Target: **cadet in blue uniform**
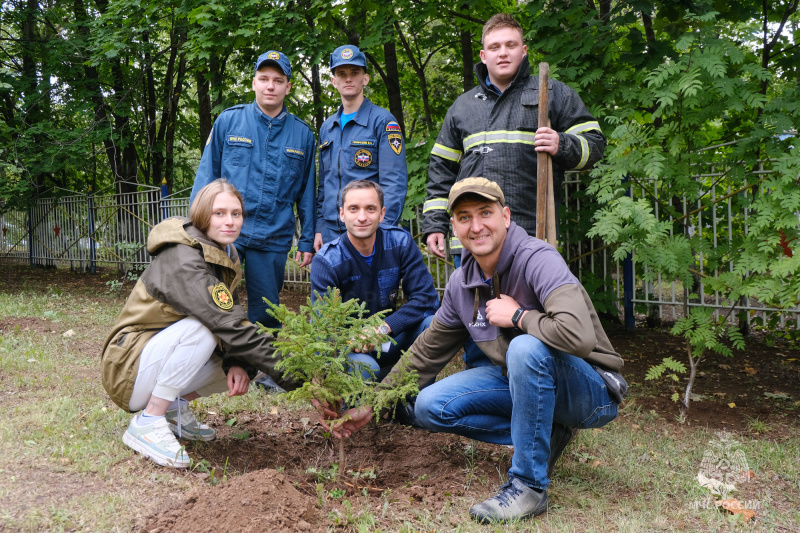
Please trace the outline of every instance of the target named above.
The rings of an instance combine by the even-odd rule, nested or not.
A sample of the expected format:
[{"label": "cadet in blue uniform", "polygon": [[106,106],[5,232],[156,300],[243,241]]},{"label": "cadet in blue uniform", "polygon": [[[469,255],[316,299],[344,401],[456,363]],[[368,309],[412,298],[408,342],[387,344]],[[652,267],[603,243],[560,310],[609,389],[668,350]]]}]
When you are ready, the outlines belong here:
[{"label": "cadet in blue uniform", "polygon": [[342,104],[336,113],[325,121],[319,133],[319,182],[314,249],[318,251],[322,245],[345,233],[346,229],[338,216],[341,205],[341,189],[351,181],[366,179],[380,184],[385,194],[386,213],[385,222],[394,226],[399,223],[405,201],[407,189],[407,171],[403,136],[398,122],[388,111],[371,103],[364,95],[364,88],[369,82],[365,55],[354,45],[345,45],[336,49],[331,56],[332,83],[341,96]]},{"label": "cadet in blue uniform", "polygon": [[202,187],[221,177],[227,178],[243,195],[246,217],[239,237],[234,243],[243,261],[248,299],[248,320],[277,328],[278,322],[266,314],[265,297],[276,304],[283,283],[285,266],[295,227],[294,205],[303,228],[296,259],[303,266],[310,264],[313,256],[315,189],[314,134],[307,124],[287,111],[284,101],[291,88],[291,67],[285,55],[274,50],[261,55],[256,62],[252,85],[256,101],[227,109],[219,115],[209,136],[196,176],[192,191],[192,199]]}]

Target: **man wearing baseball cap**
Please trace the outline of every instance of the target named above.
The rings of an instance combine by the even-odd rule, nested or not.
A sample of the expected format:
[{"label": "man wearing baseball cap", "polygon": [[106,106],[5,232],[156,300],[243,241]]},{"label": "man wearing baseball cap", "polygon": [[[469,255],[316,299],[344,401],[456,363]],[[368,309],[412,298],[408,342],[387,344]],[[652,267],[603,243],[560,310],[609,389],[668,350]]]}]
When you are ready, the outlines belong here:
[{"label": "man wearing baseball cap", "polygon": [[[614,350],[601,325],[590,298],[555,248],[529,235],[512,221],[502,189],[493,181],[472,177],[456,182],[449,192],[448,205],[454,231],[465,247],[462,264],[450,277],[442,302],[429,328],[411,345],[411,368],[418,372],[420,385],[432,380],[471,338],[494,364],[467,369],[436,382],[421,391],[415,405],[416,424],[431,431],[455,433],[478,440],[515,447],[507,481],[495,495],[469,509],[472,517],[481,522],[502,522],[536,516],[547,511],[547,491],[555,462],[577,429],[601,427],[615,418],[627,385],[619,373],[624,362]],[[368,422],[372,412],[367,406],[346,412],[351,418],[333,433],[345,438]],[[381,383],[390,387],[395,373],[394,369]],[[328,408],[322,414],[335,416]]]},{"label": "man wearing baseball cap", "polygon": [[248,320],[272,327],[278,327],[277,321],[266,313],[265,298],[277,304],[283,283],[285,266],[295,227],[294,206],[302,226],[296,259],[303,266],[310,264],[313,254],[315,196],[315,151],[314,133],[307,124],[287,111],[284,101],[291,89],[291,65],[283,53],[272,50],[262,54],[256,59],[252,87],[256,97],[253,102],[228,108],[219,115],[207,140],[192,189],[191,200],[207,184],[221,177],[226,178],[242,193],[246,217],[239,237],[234,243],[243,261],[248,299]]},{"label": "man wearing baseball cap", "polygon": [[386,212],[385,222],[392,225],[398,225],[404,207],[408,184],[404,140],[400,125],[390,112],[373,104],[363,93],[370,79],[367,69],[366,56],[354,45],[345,45],[337,48],[330,56],[331,82],[340,94],[342,103],[337,112],[325,121],[319,133],[319,181],[314,248],[318,251],[323,244],[331,241],[346,232],[346,226],[340,221],[341,189],[352,181],[365,179],[378,183],[384,191]]}]

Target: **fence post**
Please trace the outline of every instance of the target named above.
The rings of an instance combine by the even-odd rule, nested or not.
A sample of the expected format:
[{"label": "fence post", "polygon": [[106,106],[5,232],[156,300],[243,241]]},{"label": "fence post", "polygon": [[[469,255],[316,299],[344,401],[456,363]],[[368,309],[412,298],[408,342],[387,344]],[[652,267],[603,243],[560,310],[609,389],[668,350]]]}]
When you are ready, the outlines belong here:
[{"label": "fence post", "polygon": [[90,184],[87,198],[88,206],[89,254],[89,260],[90,272],[95,275],[96,271],[96,255],[95,240],[94,236],[95,232],[94,209],[94,203],[93,199],[94,195],[92,187]]},{"label": "fence post", "polygon": [[33,207],[28,207],[28,237],[29,259],[29,266],[34,267],[33,250],[34,241],[33,236],[33,221],[32,223],[33,215]]},{"label": "fence post", "polygon": [[[633,302],[635,287],[632,254],[628,253],[623,262],[623,281],[624,319],[625,329],[632,332],[635,328],[634,306]],[[632,191],[629,186],[625,196],[632,197]],[[622,183],[629,183],[630,176],[628,174]]]},{"label": "fence post", "polygon": [[161,188],[162,220],[169,218],[168,195],[168,190],[166,177],[162,178]]}]

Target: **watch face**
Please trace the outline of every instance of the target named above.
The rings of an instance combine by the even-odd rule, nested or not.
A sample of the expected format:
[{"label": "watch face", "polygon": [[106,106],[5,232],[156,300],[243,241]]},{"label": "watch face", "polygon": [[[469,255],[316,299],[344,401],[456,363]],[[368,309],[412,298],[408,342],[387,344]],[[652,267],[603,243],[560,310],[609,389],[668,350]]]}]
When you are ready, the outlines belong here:
[{"label": "watch face", "polygon": [[388,325],[381,325],[379,328],[379,332],[382,334],[389,334],[389,329]]}]

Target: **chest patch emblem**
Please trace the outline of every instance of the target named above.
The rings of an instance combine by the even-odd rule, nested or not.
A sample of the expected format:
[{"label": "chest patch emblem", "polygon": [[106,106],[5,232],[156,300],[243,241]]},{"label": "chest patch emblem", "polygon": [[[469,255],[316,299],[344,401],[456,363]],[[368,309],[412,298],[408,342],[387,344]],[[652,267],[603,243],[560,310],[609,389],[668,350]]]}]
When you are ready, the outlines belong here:
[{"label": "chest patch emblem", "polygon": [[365,149],[359,149],[355,154],[354,160],[356,164],[360,167],[364,168],[368,166],[372,163],[373,158],[371,152]]},{"label": "chest patch emblem", "polygon": [[401,134],[395,133],[391,133],[386,136],[392,149],[397,155],[401,154],[403,147],[402,138]]},{"label": "chest patch emblem", "polygon": [[219,283],[216,285],[209,288],[214,303],[220,308],[227,311],[233,309],[233,296],[227,287],[223,283]]}]

